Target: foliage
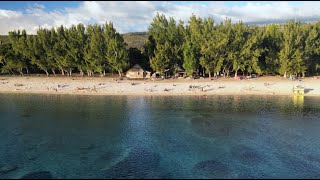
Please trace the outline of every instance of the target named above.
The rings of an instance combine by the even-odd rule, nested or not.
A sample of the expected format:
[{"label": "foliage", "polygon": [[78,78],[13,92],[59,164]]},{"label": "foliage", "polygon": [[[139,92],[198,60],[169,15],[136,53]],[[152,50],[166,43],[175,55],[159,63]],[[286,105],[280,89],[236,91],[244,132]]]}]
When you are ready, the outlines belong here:
[{"label": "foliage", "polygon": [[210,18],[203,18],[192,15],[187,22],[177,21],[172,17],[168,18],[164,15],[158,13],[153,19],[146,33],[130,33],[123,35],[119,34],[113,26],[112,22],[107,22],[103,25],[94,24],[86,26],[82,24],[74,25],[68,28],[63,26],[49,29],[39,28],[36,35],[27,35],[25,30],[11,31],[7,37],[1,35],[0,52],[0,67],[2,73],[20,74],[44,71],[48,76],[51,72],[55,75],[56,71],[71,76],[73,72],[79,72],[82,77],[85,71],[89,77],[98,72],[102,77],[108,72],[118,72],[120,77],[131,65],[140,64],[144,69],[157,71],[161,73],[167,72],[174,73],[175,67],[183,67],[189,77],[195,73],[201,76],[216,76],[221,73],[225,77],[231,74],[237,75],[238,73],[247,74],[255,73],[260,74],[278,74],[286,76],[293,75],[302,76],[320,74],[320,21],[316,23],[305,23],[290,21],[284,24],[270,24],[262,27],[246,25],[240,21],[232,24],[229,18],[219,23]]}]

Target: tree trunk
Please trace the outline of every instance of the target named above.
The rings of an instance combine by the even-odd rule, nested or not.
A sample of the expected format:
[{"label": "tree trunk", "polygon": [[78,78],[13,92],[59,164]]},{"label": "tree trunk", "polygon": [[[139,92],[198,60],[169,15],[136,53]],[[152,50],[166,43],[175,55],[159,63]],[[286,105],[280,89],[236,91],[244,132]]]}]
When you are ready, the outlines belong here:
[{"label": "tree trunk", "polygon": [[225,79],[226,75],[226,71],[224,66],[222,73],[223,71],[223,76]]},{"label": "tree trunk", "polygon": [[10,70],[13,75],[15,75],[15,74],[11,68]]},{"label": "tree trunk", "polygon": [[235,78],[237,78],[237,74],[239,69],[237,69],[235,73]]},{"label": "tree trunk", "polygon": [[72,69],[69,69],[70,78],[72,75]]},{"label": "tree trunk", "polygon": [[49,74],[47,70],[43,70],[45,71],[47,76],[49,76]]},{"label": "tree trunk", "polygon": [[119,77],[122,77],[122,75],[121,71],[118,71],[119,75]]},{"label": "tree trunk", "polygon": [[80,76],[83,77],[84,75],[84,73],[82,69],[80,69]]},{"label": "tree trunk", "polygon": [[61,69],[61,73],[64,77],[65,73],[64,75],[64,71],[65,70]]},{"label": "tree trunk", "polygon": [[55,70],[53,69],[51,69],[51,70],[54,75],[55,77],[56,75]]},{"label": "tree trunk", "polygon": [[29,76],[29,71],[27,67],[26,70],[26,71]]},{"label": "tree trunk", "polygon": [[305,72],[303,72],[302,75],[303,79],[305,76]]},{"label": "tree trunk", "polygon": [[104,69],[103,74],[103,76],[106,76],[106,73]]},{"label": "tree trunk", "polygon": [[287,78],[287,72],[284,73],[284,78]]},{"label": "tree trunk", "polygon": [[211,72],[209,70],[209,79],[211,79]]}]

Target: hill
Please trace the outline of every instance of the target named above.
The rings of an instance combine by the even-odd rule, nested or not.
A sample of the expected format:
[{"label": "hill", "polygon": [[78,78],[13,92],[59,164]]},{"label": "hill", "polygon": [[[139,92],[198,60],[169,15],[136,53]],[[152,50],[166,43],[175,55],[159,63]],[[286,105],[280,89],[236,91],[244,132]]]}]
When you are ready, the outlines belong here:
[{"label": "hill", "polygon": [[144,45],[146,40],[148,39],[148,36],[146,32],[135,32],[131,33],[127,33],[123,34],[124,40],[128,45],[128,48],[135,48],[139,49],[143,48]]}]

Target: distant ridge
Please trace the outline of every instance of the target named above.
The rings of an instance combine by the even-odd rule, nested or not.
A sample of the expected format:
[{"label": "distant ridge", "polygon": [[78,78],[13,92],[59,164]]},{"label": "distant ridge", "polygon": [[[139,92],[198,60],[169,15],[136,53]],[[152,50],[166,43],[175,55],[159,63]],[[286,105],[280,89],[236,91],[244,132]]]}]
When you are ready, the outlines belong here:
[{"label": "distant ridge", "polygon": [[124,33],[121,35],[147,35],[147,32],[129,32],[128,33]]},{"label": "distant ridge", "polygon": [[129,48],[133,48],[142,49],[148,37],[147,32],[129,32],[131,33],[126,33],[122,34],[125,42],[127,43],[128,47]]}]

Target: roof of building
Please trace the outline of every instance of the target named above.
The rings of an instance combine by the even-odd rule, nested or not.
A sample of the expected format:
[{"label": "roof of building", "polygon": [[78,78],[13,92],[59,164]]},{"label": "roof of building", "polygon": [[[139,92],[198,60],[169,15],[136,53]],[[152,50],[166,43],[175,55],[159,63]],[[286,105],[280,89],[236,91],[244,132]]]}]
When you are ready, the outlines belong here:
[{"label": "roof of building", "polygon": [[185,71],[182,67],[177,64],[175,64],[174,67],[175,71],[180,72],[184,72]]},{"label": "roof of building", "polygon": [[137,64],[136,64],[130,69],[128,70],[131,71],[142,71],[140,70],[145,71]]}]

